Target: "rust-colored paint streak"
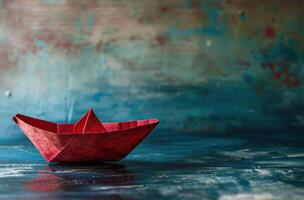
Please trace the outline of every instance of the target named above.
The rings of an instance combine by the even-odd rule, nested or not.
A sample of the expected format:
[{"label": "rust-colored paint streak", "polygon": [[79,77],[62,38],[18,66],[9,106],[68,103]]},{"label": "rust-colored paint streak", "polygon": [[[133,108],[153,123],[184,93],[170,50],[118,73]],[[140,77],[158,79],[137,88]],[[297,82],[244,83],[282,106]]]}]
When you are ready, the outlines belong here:
[{"label": "rust-colored paint streak", "polygon": [[282,82],[285,86],[292,87],[298,87],[302,84],[301,83],[296,76],[289,71],[289,67],[284,66],[286,67],[279,66],[279,64],[273,63],[264,63],[260,65],[264,68],[266,68],[270,69],[272,76],[276,81],[282,81]]},{"label": "rust-colored paint streak", "polygon": [[167,42],[168,38],[163,35],[159,35],[157,36],[156,36],[155,40],[157,41],[159,45],[164,46]]},{"label": "rust-colored paint streak", "polygon": [[264,34],[266,38],[271,38],[271,39],[276,37],[276,33],[274,27],[272,26],[266,26],[264,29]]},{"label": "rust-colored paint streak", "polygon": [[10,53],[12,52],[4,51],[0,51],[0,68],[6,69],[7,68],[14,67],[16,65],[16,61],[15,61],[10,58]]},{"label": "rust-colored paint streak", "polygon": [[54,48],[61,49],[69,49],[67,50],[78,49],[80,48],[84,45],[79,44],[75,44],[71,41],[65,39],[60,36],[50,33],[44,33],[46,34],[41,34],[36,37],[37,39],[42,40],[49,44],[53,45]]},{"label": "rust-colored paint streak", "polygon": [[199,17],[203,16],[202,15],[201,10],[201,4],[200,0],[193,0],[192,2],[192,6],[196,16]]},{"label": "rust-colored paint streak", "polygon": [[65,40],[64,41],[58,42],[55,46],[55,48],[64,49],[78,49],[82,46],[81,45],[77,45],[72,43],[71,41]]},{"label": "rust-colored paint streak", "polygon": [[282,75],[282,73],[280,72],[273,72],[273,75],[275,79],[280,79]]},{"label": "rust-colored paint streak", "polygon": [[293,76],[294,75],[290,75],[286,77],[284,81],[285,84],[290,87],[299,87],[301,85],[300,81]]},{"label": "rust-colored paint streak", "polygon": [[161,6],[159,9],[161,13],[167,13],[171,11],[171,8],[167,6]]}]

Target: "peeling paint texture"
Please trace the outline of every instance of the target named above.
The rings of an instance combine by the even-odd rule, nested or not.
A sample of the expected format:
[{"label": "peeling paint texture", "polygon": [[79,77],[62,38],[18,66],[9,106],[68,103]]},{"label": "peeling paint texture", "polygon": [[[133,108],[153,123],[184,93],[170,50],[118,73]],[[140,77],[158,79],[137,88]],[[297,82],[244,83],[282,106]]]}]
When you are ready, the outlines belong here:
[{"label": "peeling paint texture", "polygon": [[25,1],[4,0],[0,2],[0,93],[1,139],[25,139],[11,121],[11,116],[18,112],[59,122],[72,122],[79,118],[90,106],[101,114],[102,120],[113,121],[156,117],[161,120],[160,129],[173,132],[213,134],[255,132],[263,131],[272,134],[286,130],[294,132],[303,131],[304,125],[304,72],[303,68],[304,50],[303,36],[304,24],[303,0],[271,0],[267,1],[217,0],[163,0],[121,1],[99,0],[29,0]]},{"label": "peeling paint texture", "polygon": [[[218,200],[302,200],[304,195],[304,12],[304,0],[0,0],[0,200],[33,199],[84,200],[92,199],[199,200],[205,199]],[[92,164],[48,164],[10,118],[16,113],[20,113],[60,123],[76,122],[89,108],[93,108],[102,121],[120,121],[151,118],[158,118],[161,124],[139,146],[120,162]],[[83,154],[85,149],[78,149]]]}]

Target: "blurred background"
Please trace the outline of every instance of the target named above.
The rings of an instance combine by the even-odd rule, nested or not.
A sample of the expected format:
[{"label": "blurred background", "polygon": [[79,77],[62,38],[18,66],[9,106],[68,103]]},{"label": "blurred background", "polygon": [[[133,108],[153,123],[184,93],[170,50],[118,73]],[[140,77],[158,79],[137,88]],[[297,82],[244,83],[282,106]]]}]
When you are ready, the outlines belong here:
[{"label": "blurred background", "polygon": [[270,0],[266,1],[222,0],[161,0],[124,1],[96,0],[30,0],[26,1],[0,0],[0,136],[1,140],[21,140],[25,138],[11,119],[16,112],[56,122],[76,122],[89,108],[93,108],[103,121],[118,121],[147,118],[158,118],[162,121],[158,128],[168,133],[201,134],[233,134],[262,133],[272,134],[304,131],[304,94],[303,90],[304,72],[303,66],[304,50],[303,38],[304,32],[304,2],[300,0]]},{"label": "blurred background", "polygon": [[[304,0],[110,0],[0,0],[0,199],[65,199],[157,199],[194,199],[245,200],[295,199],[302,200],[304,195],[304,67]],[[48,164],[11,119],[14,114],[19,113],[55,122],[75,123],[89,108],[93,108],[102,121],[120,121],[151,118],[158,118],[162,122],[136,149],[120,162],[92,165],[63,165],[56,163]]]}]

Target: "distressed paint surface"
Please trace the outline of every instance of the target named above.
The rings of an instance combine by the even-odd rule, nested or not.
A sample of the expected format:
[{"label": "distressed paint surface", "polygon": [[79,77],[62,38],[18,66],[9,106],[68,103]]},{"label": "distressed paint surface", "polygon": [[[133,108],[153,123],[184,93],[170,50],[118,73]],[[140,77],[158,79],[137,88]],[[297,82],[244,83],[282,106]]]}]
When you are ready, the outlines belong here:
[{"label": "distressed paint surface", "polygon": [[32,0],[28,1],[1,1],[0,13],[0,90],[2,94],[0,100],[1,129],[6,131],[0,137],[6,139],[23,137],[11,122],[10,117],[17,112],[23,113],[60,122],[71,122],[78,118],[88,107],[92,107],[102,114],[104,120],[112,121],[142,118],[158,117],[162,122],[160,128],[181,131],[222,133],[246,130],[251,131],[303,130],[304,124],[303,104],[304,100],[303,83],[303,1],[220,1],[201,1],[197,0],[173,1],[115,1],[103,0],[97,1],[45,0]]},{"label": "distressed paint surface", "polygon": [[[126,1],[122,2],[104,1],[26,1],[2,1],[0,12],[0,48],[1,92],[11,91],[11,95],[1,95],[1,128],[10,134],[1,134],[2,138],[19,137],[17,130],[13,128],[9,118],[14,112],[21,112],[58,121],[73,121],[88,107],[93,107],[103,113],[105,120],[119,120],[156,116],[160,118],[164,129],[174,128],[194,131],[221,132],[241,130],[260,130],[303,129],[303,31],[302,1],[262,2],[256,8],[257,2],[231,1]],[[285,10],[279,16],[275,13],[282,8]]]},{"label": "distressed paint surface", "polygon": [[[222,200],[239,199],[303,199],[304,87],[303,58],[304,0],[257,0],[253,1],[237,0],[127,0],[123,1],[101,0],[0,0],[0,199],[154,199],[218,199]],[[159,118],[161,122],[158,128],[133,152],[120,163],[100,165],[48,165],[13,123],[11,117],[17,112],[57,122],[74,122],[91,106],[104,121],[120,121],[147,118]]]},{"label": "distressed paint surface", "polygon": [[304,170],[303,137],[295,135],[283,138],[275,137],[262,139],[243,137],[234,138],[190,136],[175,133],[170,135],[160,132],[153,134],[122,162],[93,165],[65,165],[57,164],[47,165],[33,146],[26,143],[7,145],[0,145],[0,199],[7,200],[14,199],[61,199],[65,200],[96,199],[168,199],[195,200],[208,199],[231,200],[284,200],[289,199],[302,200],[304,193]]}]

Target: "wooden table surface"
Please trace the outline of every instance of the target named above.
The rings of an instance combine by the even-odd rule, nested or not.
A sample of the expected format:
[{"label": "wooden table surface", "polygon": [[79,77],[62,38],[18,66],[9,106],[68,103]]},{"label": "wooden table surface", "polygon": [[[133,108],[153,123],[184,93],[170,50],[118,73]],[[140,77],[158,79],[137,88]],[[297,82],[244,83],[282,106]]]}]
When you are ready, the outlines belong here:
[{"label": "wooden table surface", "polygon": [[0,147],[0,199],[102,199],[213,199],[228,200],[235,199],[302,199],[304,194],[304,152],[303,139],[296,134],[279,134],[274,137],[263,137],[264,134],[235,136],[206,136],[194,134],[179,134],[156,131],[150,136],[127,157],[122,161],[117,163],[95,164],[47,164],[29,141],[4,143]]}]

